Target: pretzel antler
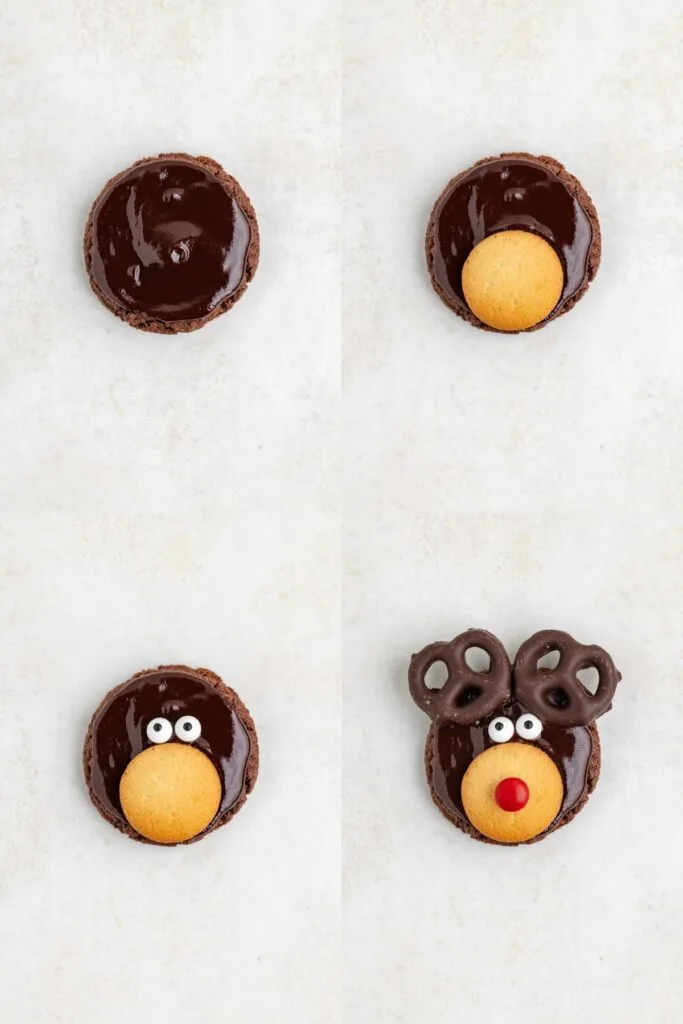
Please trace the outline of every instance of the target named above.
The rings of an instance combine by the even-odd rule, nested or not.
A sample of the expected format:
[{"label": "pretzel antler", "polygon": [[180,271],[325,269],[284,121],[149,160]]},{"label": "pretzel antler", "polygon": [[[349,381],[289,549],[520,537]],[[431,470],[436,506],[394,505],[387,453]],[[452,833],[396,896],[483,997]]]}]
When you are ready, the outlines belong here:
[{"label": "pretzel antler", "polygon": [[[545,629],[537,633],[524,642],[515,659],[513,672],[515,697],[531,712],[536,712],[544,723],[571,726],[587,725],[609,709],[618,683],[621,677],[608,653],[601,647],[594,645],[582,645],[565,632]],[[578,672],[591,666],[598,671],[599,679],[596,693],[592,696],[578,678]],[[538,663],[543,656],[552,652],[559,652],[560,660],[555,669],[539,668]]]},{"label": "pretzel antler", "polygon": [[[412,657],[409,669],[410,692],[417,705],[433,719],[439,717],[464,725],[471,725],[501,706],[511,696],[511,668],[508,656],[501,642],[487,631],[470,629],[449,642],[432,643]],[[434,690],[426,686],[425,677],[430,667],[437,662],[443,662],[448,670],[448,677],[442,689]],[[490,666],[487,672],[474,671],[466,662],[466,652],[473,648],[482,648],[490,657]]]}]

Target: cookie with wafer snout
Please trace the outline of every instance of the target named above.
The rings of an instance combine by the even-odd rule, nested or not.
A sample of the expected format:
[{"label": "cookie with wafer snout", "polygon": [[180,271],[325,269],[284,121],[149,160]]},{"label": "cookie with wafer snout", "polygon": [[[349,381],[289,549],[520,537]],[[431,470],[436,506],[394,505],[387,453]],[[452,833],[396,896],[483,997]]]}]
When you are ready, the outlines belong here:
[{"label": "cookie with wafer snout", "polygon": [[194,842],[228,822],[241,809],[257,778],[259,757],[258,742],[253,720],[239,696],[211,671],[180,666],[166,666],[141,672],[108,693],[92,717],[84,742],[83,759],[85,777],[92,803],[109,823],[133,839],[154,844],[171,845]]},{"label": "cookie with wafer snout", "polygon": [[[425,769],[433,800],[449,821],[475,839],[504,846],[536,842],[569,822],[582,809],[596,786],[600,769],[600,744],[595,719],[610,709],[620,676],[611,657],[602,647],[581,645],[565,632],[548,629],[535,634],[522,645],[512,666],[501,641],[484,630],[470,629],[449,642],[432,643],[411,659],[409,674],[410,691],[416,704],[432,719],[425,748]],[[445,664],[448,679],[440,690],[427,686],[427,673],[435,663]],[[488,655],[488,669],[478,672],[468,664],[467,653],[476,648]],[[598,684],[594,694],[587,691],[578,674],[589,667],[597,670]],[[540,664],[549,653],[560,657],[554,669]]]},{"label": "cookie with wafer snout", "polygon": [[554,158],[519,152],[484,159],[451,179],[437,200],[430,215],[425,241],[428,270],[434,289],[450,309],[467,322],[485,330],[512,333],[537,330],[571,309],[583,296],[597,273],[601,255],[601,231],[595,206],[581,183]]}]

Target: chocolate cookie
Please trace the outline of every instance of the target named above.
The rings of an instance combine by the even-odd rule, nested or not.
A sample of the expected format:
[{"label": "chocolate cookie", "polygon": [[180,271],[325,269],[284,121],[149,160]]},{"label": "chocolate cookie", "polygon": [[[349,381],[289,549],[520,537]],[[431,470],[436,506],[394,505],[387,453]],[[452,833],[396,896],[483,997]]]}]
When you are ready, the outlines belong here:
[{"label": "chocolate cookie", "polygon": [[[571,309],[580,299],[597,273],[601,254],[601,235],[597,212],[581,183],[553,158],[522,153],[507,153],[482,160],[452,179],[436,201],[429,220],[426,236],[426,259],[433,287],[448,307],[473,326],[488,330],[512,332],[536,330]],[[480,244],[496,235],[508,232],[513,235],[528,232],[546,243],[521,249],[519,244],[502,238],[478,252]],[[556,287],[554,257],[560,261],[561,279]],[[468,265],[470,256],[476,261],[476,272]]]},{"label": "chocolate cookie", "polygon": [[192,669],[185,666],[165,666],[141,672],[108,693],[93,715],[84,741],[83,759],[85,778],[92,802],[105,819],[126,835],[139,841],[167,845],[194,842],[228,822],[243,805],[257,778],[259,757],[258,742],[253,720],[237,694],[206,668]]},{"label": "chocolate cookie", "polygon": [[259,232],[254,208],[238,182],[211,158],[178,153],[141,160],[109,180],[92,206],[86,225],[84,239],[85,264],[92,290],[108,309],[131,326],[151,332],[171,334],[195,330],[226,311],[241,297],[257,268],[259,256]]},{"label": "chocolate cookie", "polygon": [[[595,719],[609,709],[620,677],[610,656],[601,647],[580,645],[566,633],[549,629],[535,634],[520,647],[513,668],[500,641],[484,630],[469,630],[447,643],[432,643],[411,659],[409,674],[410,690],[415,702],[432,720],[425,747],[425,769],[433,800],[445,816],[462,831],[483,842],[508,845],[536,842],[569,822],[581,810],[596,786],[600,770],[600,744]],[[438,661],[446,666],[448,677],[442,689],[434,691],[425,684],[426,673]],[[490,657],[487,671],[474,671],[465,660],[468,650],[481,649]],[[578,671],[594,667],[600,679],[595,694],[588,693],[578,678]],[[541,668],[538,662],[554,651],[560,658],[554,669]]]}]

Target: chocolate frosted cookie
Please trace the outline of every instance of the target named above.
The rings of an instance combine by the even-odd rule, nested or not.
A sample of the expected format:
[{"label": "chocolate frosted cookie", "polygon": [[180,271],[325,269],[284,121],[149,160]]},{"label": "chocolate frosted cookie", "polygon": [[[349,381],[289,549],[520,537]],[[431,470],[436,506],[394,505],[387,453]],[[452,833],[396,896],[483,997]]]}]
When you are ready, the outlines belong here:
[{"label": "chocolate frosted cookie", "polygon": [[237,694],[210,671],[179,666],[164,666],[137,674],[107,694],[90,721],[84,744],[83,759],[85,778],[93,804],[107,821],[130,837],[143,842],[170,845],[195,841],[228,822],[244,804],[256,781],[259,757],[257,736],[252,718]]},{"label": "chocolate frosted cookie", "polygon": [[143,159],[108,181],[93,205],[85,227],[84,250],[86,268],[93,291],[108,309],[133,327],[153,332],[170,334],[195,330],[227,310],[240,298],[255,273],[259,257],[259,234],[254,208],[238,182],[207,156],[192,157],[185,154],[163,154],[158,157]]},{"label": "chocolate frosted cookie", "polygon": [[553,158],[522,153],[509,153],[482,160],[452,179],[440,195],[432,211],[426,233],[426,258],[433,287],[449,308],[466,321],[482,329],[512,333],[538,329],[569,310],[578,302],[597,273],[601,252],[601,235],[596,209],[580,182]]},{"label": "chocolate frosted cookie", "polygon": [[[569,822],[582,809],[596,785],[600,769],[600,745],[595,719],[609,709],[620,677],[610,656],[601,647],[580,645],[564,632],[549,630],[538,632],[522,645],[512,666],[500,641],[484,630],[468,630],[448,643],[432,643],[412,658],[409,673],[410,691],[416,703],[432,720],[426,743],[425,769],[433,800],[445,816],[462,831],[483,842],[508,845],[536,842]],[[449,673],[442,690],[429,689],[425,681],[429,668],[440,661]],[[474,671],[466,660],[468,650],[482,649],[490,659],[486,671]],[[600,680],[593,695],[580,682],[578,672],[595,667]],[[560,658],[555,668],[543,668],[538,663],[552,652]]]}]

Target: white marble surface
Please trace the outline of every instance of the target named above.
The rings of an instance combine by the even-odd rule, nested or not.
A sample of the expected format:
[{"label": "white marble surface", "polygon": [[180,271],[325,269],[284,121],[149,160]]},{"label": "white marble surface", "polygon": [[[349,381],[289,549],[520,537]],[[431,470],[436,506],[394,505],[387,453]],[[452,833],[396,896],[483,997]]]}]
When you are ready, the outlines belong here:
[{"label": "white marble surface", "polygon": [[[683,895],[680,867],[683,712],[683,485],[683,362],[678,324],[683,316],[682,18],[676,0],[519,0],[345,0],[343,34],[337,0],[120,0],[7,0],[0,6],[0,216],[4,257],[0,274],[0,626],[1,648],[0,1020],[16,1024],[247,1021],[251,1024],[417,1024],[440,1019],[505,1024],[680,1024]],[[609,648],[625,676],[612,711],[602,722],[603,774],[595,795],[574,824],[537,846],[516,850],[483,847],[458,834],[431,805],[421,767],[426,721],[406,694],[409,653],[475,623],[493,629],[512,649],[534,629],[553,624]],[[106,689],[141,666],[174,660],[208,664],[238,688],[256,719],[263,747],[256,791],[233,824],[197,845],[170,851],[140,846],[121,838],[90,808],[81,781],[80,744],[89,715]],[[238,176],[256,206],[262,230],[262,261],[253,285],[233,311],[192,337],[143,336],[116,321],[90,294],[81,269],[80,234],[89,203],[107,177],[141,155],[175,149],[212,154]],[[551,153],[579,175],[597,203],[604,231],[603,267],[577,310],[538,334],[498,340],[460,323],[431,293],[421,245],[430,204],[449,176],[481,156],[512,148]],[[340,621],[343,576],[343,819],[340,802]],[[340,960],[342,825],[346,958]]]},{"label": "white marble surface", "polygon": [[[339,964],[339,651],[340,565],[338,475],[340,191],[339,134],[339,37],[328,3],[100,0],[6,0],[0,6],[1,218],[0,459],[0,747],[0,1019],[7,1024],[335,1021]],[[167,850],[134,844],[110,828],[90,806],[81,780],[80,751],[87,719],[105,691],[140,667],[175,660],[211,666],[238,689],[254,716],[263,748],[257,789],[235,821],[196,846]],[[93,298],[82,272],[80,245],[87,207],[109,176],[142,155],[179,149],[212,155],[238,177],[255,204],[262,231],[262,259],[255,281],[233,311],[195,335],[167,338],[141,334],[120,323]]]},{"label": "white marble surface", "polygon": [[[348,1020],[370,1024],[452,1021],[494,1024],[679,1024],[681,1018],[683,779],[683,348],[683,197],[682,16],[675,0],[417,2],[346,0],[345,161],[345,402],[346,406],[344,760]],[[552,625],[608,647],[625,675],[612,712],[602,720],[603,773],[595,795],[574,823],[539,845],[515,850],[484,847],[462,836],[431,806],[421,757],[428,722],[407,696],[406,669],[411,652],[472,625],[488,626],[513,649],[534,630]],[[484,155],[517,148],[553,154],[581,178],[598,206],[604,231],[603,265],[595,284],[574,312],[538,333],[516,339],[485,336],[457,320],[432,292],[424,271],[422,241],[430,204],[451,175]]]}]

